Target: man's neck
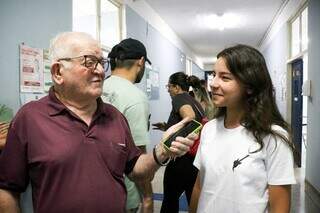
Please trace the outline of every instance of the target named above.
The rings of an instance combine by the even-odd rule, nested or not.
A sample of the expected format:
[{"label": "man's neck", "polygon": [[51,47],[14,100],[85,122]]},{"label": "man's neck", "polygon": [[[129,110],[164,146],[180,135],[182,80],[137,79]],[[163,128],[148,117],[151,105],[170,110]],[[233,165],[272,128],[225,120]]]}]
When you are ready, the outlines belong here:
[{"label": "man's neck", "polygon": [[127,80],[133,83],[135,82],[136,77],[134,73],[129,70],[121,68],[119,70],[118,68],[112,71],[112,75],[115,76],[126,79]]},{"label": "man's neck", "polygon": [[91,122],[93,116],[97,109],[97,103],[96,99],[92,100],[78,100],[70,98],[58,92],[55,92],[56,97],[70,110],[74,113],[80,118],[89,126]]}]

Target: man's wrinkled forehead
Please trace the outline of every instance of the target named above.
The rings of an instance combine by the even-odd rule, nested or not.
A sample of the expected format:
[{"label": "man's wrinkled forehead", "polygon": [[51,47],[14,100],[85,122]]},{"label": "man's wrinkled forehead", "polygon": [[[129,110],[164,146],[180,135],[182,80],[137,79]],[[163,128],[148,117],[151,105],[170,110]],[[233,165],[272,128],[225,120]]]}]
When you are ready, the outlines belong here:
[{"label": "man's wrinkled forehead", "polygon": [[92,55],[100,57],[102,57],[102,50],[100,44],[96,42],[87,42],[89,43],[84,43],[79,46],[78,46],[77,50],[80,55]]},{"label": "man's wrinkled forehead", "polygon": [[102,57],[102,51],[101,46],[96,40],[85,38],[81,38],[83,39],[78,39],[77,41],[73,41],[71,45],[70,45],[73,51],[72,51],[74,55],[94,55],[98,57]]}]

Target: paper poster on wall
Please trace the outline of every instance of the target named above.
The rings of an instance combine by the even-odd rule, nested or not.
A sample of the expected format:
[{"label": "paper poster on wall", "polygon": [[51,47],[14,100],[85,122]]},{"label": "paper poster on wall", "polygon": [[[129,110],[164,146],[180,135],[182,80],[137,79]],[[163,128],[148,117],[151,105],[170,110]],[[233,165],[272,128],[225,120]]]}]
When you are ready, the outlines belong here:
[{"label": "paper poster on wall", "polygon": [[146,89],[147,95],[150,101],[151,100],[158,100],[159,98],[159,72],[157,68],[149,66],[151,67],[146,66]]},{"label": "paper poster on wall", "polygon": [[44,67],[43,65],[44,69],[44,90],[47,94],[50,88],[53,84],[51,74],[50,68],[49,51],[46,49],[44,49],[43,52],[43,61]]},{"label": "paper poster on wall", "polygon": [[27,46],[21,43],[20,48],[20,91],[23,92],[35,92],[42,93],[43,91],[43,50],[38,48],[32,48]]}]

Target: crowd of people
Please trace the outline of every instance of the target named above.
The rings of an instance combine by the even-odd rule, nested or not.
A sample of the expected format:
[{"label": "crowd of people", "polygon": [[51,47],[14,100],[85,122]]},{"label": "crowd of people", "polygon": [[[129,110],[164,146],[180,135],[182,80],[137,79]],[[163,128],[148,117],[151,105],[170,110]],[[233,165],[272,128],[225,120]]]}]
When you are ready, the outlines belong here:
[{"label": "crowd of people", "polygon": [[[19,201],[20,194],[24,192],[30,181],[32,188],[34,213],[78,212],[149,213],[154,212],[153,193],[151,182],[159,166],[166,166],[163,181],[163,200],[160,213],[175,213],[179,211],[179,198],[184,192],[187,198],[190,212],[208,213],[217,212],[290,212],[291,185],[295,184],[293,155],[294,147],[291,141],[289,126],[280,114],[275,101],[274,89],[263,55],[255,48],[245,45],[237,45],[222,50],[218,55],[213,70],[213,80],[209,84],[211,91],[207,91],[207,83],[195,76],[189,76],[182,72],[174,72],[169,78],[166,87],[171,99],[171,111],[166,122],[153,123],[153,131],[158,130],[164,131],[161,140],[149,154],[146,148],[150,143],[149,132],[150,113],[148,99],[145,93],[133,84],[140,82],[144,75],[146,62],[151,64],[146,48],[140,41],[130,38],[123,40],[112,48],[107,58],[103,58],[102,49],[98,42],[86,33],[66,32],[57,35],[50,43],[51,72],[53,83],[48,95],[41,99],[23,105],[13,118],[12,112],[1,117],[0,124],[0,212],[20,212]],[[176,137],[169,149],[163,145],[162,141],[180,129],[192,119],[204,125],[200,135],[192,133],[185,137]],[[105,74],[110,65],[112,74],[106,78]],[[1,113],[6,108],[1,107]]]}]

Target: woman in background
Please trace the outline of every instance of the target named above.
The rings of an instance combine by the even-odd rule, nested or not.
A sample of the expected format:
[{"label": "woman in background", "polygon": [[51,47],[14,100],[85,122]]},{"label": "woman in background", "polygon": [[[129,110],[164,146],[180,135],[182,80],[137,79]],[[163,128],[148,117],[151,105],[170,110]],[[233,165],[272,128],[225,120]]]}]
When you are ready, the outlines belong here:
[{"label": "woman in background", "polygon": [[201,105],[204,110],[204,115],[210,120],[213,118],[214,114],[214,107],[211,99],[207,91],[203,85],[202,86],[201,81],[198,77],[191,75],[193,76],[189,76],[189,80],[190,84],[193,89],[192,91],[194,96],[193,96]]},{"label": "woman in background", "polygon": [[211,84],[213,104],[217,107],[215,118],[204,126],[201,135],[201,142],[194,163],[199,172],[194,188],[190,208],[191,212],[210,213],[214,212],[221,213],[250,212],[254,213],[275,212],[290,212],[291,184],[295,183],[294,171],[293,146],[290,140],[289,127],[280,114],[276,104],[272,82],[263,55],[254,48],[244,45],[238,45],[219,52],[215,65],[214,78]]},{"label": "woman in background", "polygon": [[[179,199],[183,192],[185,192],[188,202],[190,202],[193,186],[196,179],[198,170],[193,165],[194,156],[187,154],[169,162],[165,170],[163,184],[164,192],[164,196],[161,208],[161,213],[179,213]],[[167,87],[168,91],[172,99],[172,110],[167,123],[159,123],[153,124],[154,129],[166,130],[166,129],[182,120],[184,117],[189,117],[200,122],[204,113],[201,105],[192,97],[188,93],[190,85],[190,78],[184,72],[178,72],[171,75]]]}]

